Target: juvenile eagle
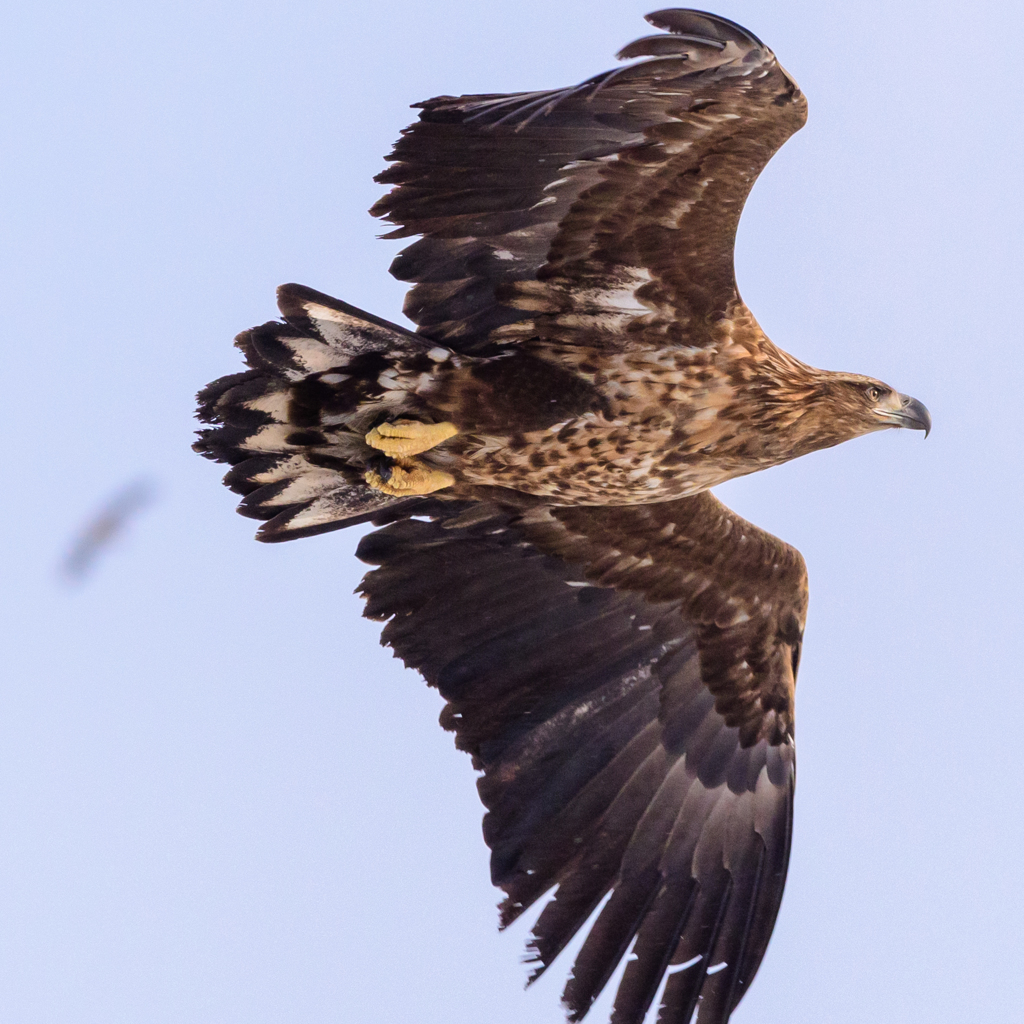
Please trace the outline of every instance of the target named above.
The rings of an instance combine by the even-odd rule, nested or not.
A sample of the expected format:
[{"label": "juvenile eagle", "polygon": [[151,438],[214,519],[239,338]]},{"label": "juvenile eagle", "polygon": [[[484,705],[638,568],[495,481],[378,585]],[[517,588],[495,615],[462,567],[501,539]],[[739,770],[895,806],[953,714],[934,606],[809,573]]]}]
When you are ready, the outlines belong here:
[{"label": "juvenile eagle", "polygon": [[699,1003],[701,1024],[725,1021],[745,993],[766,949],[782,896],[790,845],[794,784],[794,690],[807,602],[806,572],[800,553],[724,508],[709,487],[888,426],[929,430],[927,409],[876,379],[812,368],[779,349],[764,334],[736,291],[732,249],[741,208],[760,169],[805,119],[806,99],[769,49],[747,30],[714,15],[672,8],[647,16],[660,33],[631,43],[618,55],[629,63],[570,88],[545,92],[434,98],[403,134],[378,181],[395,186],[372,210],[397,226],[388,237],[420,236],[393,263],[392,274],[412,284],[405,306],[415,333],[302,286],[286,285],[278,292],[282,318],[238,335],[249,370],[217,380],[199,395],[200,453],[233,466],[224,481],[243,496],[241,514],[266,520],[256,536],[276,542],[370,521],[383,528],[362,539],[357,554],[376,567],[362,582],[367,616],[385,622],[382,639],[444,695],[442,721],[477,767],[494,883],[505,891],[500,920],[504,927],[554,889],[531,934],[530,955],[539,976],[608,896],[584,942],[563,995],[570,1020],[581,1020],[627,951],[633,949],[615,999],[614,1024],[639,1024],[659,992],[662,1024],[687,1024]]}]

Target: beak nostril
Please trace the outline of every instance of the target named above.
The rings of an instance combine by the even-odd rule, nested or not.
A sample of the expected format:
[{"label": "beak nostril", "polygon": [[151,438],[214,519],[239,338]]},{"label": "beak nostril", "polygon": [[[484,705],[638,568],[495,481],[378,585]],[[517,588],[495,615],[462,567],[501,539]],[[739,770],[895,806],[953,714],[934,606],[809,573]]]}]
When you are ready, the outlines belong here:
[{"label": "beak nostril", "polygon": [[922,403],[910,396],[900,394],[900,400],[901,410],[896,416],[896,422],[898,426],[924,431],[926,438],[930,432],[931,424],[931,418],[927,409]]}]

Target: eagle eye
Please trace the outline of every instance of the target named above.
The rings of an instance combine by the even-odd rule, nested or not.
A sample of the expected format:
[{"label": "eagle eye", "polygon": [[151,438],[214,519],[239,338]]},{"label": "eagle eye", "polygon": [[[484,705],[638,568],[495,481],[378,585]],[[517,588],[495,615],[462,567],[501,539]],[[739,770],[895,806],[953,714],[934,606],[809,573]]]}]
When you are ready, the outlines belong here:
[{"label": "eagle eye", "polygon": [[879,387],[874,385],[872,385],[867,388],[867,396],[872,402],[876,402],[880,400],[886,392],[886,391]]}]

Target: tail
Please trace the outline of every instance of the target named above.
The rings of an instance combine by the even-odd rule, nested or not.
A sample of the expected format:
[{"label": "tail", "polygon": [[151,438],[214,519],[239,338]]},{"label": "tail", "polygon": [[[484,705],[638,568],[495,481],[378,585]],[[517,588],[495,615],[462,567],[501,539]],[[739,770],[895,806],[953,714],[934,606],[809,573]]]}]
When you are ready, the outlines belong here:
[{"label": "tail", "polygon": [[193,449],[214,461],[232,464],[223,482],[232,490],[245,496],[238,509],[242,515],[265,521],[256,534],[258,540],[276,542],[321,533],[369,519],[386,508],[410,501],[372,490],[363,480],[367,469],[381,470],[382,453],[364,443],[365,434],[380,421],[416,411],[421,404],[407,383],[428,372],[449,354],[412,332],[311,289],[290,283],[278,289],[278,303],[285,323],[270,322],[238,335],[234,344],[243,351],[249,370],[215,380],[197,395],[199,420],[212,426],[201,431]]}]

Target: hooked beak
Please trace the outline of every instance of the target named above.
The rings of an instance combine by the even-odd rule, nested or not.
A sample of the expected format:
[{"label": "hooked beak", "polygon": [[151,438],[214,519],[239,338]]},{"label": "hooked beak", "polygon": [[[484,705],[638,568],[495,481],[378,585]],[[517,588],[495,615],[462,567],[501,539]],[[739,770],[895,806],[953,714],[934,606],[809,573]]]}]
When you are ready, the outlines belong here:
[{"label": "hooked beak", "polygon": [[927,438],[931,428],[931,417],[926,407],[919,401],[911,396],[899,394],[900,408],[889,417],[895,426],[917,430],[923,430]]}]

